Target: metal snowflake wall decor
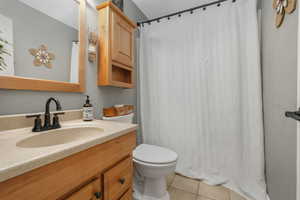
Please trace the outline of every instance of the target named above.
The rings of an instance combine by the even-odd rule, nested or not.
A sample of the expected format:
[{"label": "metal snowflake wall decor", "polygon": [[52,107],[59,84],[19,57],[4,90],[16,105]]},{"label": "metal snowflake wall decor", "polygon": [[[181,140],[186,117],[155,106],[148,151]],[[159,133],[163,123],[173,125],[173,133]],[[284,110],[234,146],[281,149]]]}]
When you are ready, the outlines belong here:
[{"label": "metal snowflake wall decor", "polygon": [[55,55],[52,53],[48,52],[47,47],[45,45],[41,45],[38,49],[29,49],[30,54],[34,56],[35,58],[33,62],[34,65],[37,66],[41,66],[43,65],[47,67],[48,68],[52,68],[52,62],[55,58]]},{"label": "metal snowflake wall decor", "polygon": [[276,27],[279,28],[282,24],[286,13],[290,14],[295,10],[296,6],[296,0],[273,0],[273,7],[276,11]]}]

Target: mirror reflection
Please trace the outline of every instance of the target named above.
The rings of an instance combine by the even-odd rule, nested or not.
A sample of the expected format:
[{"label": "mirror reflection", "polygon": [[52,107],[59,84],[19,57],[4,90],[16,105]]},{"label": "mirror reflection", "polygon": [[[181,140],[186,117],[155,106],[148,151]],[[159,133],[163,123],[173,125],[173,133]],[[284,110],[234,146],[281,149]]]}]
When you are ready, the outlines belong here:
[{"label": "mirror reflection", "polygon": [[79,45],[78,41],[79,19],[79,3],[74,0],[3,0],[0,5],[0,76],[16,76],[37,79],[41,79],[67,82],[78,83],[78,73]]}]

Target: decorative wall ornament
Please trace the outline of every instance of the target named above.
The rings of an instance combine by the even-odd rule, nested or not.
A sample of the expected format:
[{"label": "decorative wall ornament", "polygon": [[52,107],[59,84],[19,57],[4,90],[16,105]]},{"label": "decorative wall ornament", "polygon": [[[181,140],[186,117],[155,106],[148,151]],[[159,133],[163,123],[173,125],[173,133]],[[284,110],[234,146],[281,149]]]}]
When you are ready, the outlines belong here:
[{"label": "decorative wall ornament", "polygon": [[43,65],[47,67],[48,68],[52,68],[52,62],[55,58],[55,55],[52,53],[48,52],[47,47],[45,45],[41,45],[38,49],[29,49],[30,54],[34,56],[35,58],[33,62],[34,66],[41,66]]},{"label": "decorative wall ornament", "polygon": [[286,13],[291,14],[296,8],[296,1],[298,0],[273,0],[273,7],[276,11],[276,27],[279,28],[282,24]]},{"label": "decorative wall ornament", "polygon": [[14,74],[14,63],[13,44],[13,23],[12,19],[9,18],[0,14],[0,75],[4,75],[13,76]]}]

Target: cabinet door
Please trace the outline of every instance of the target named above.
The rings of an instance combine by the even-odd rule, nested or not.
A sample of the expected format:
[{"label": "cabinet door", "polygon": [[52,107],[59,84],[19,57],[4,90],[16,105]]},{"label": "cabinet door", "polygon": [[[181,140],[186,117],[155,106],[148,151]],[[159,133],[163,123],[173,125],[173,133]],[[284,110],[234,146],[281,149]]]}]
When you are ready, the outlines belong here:
[{"label": "cabinet door", "polygon": [[131,157],[128,158],[122,161],[106,172],[104,174],[104,194],[105,200],[118,200],[132,185],[133,168],[132,159]]},{"label": "cabinet door", "polygon": [[134,30],[129,24],[116,13],[112,11],[112,60],[119,63],[123,64],[129,67],[133,67],[133,58],[134,60],[133,53],[134,55],[133,48],[133,42],[134,34],[133,30]]},{"label": "cabinet door", "polygon": [[101,200],[102,198],[101,188],[100,183],[100,179],[97,179],[91,183],[88,184],[82,188],[78,191],[76,192],[66,199],[67,200]]}]

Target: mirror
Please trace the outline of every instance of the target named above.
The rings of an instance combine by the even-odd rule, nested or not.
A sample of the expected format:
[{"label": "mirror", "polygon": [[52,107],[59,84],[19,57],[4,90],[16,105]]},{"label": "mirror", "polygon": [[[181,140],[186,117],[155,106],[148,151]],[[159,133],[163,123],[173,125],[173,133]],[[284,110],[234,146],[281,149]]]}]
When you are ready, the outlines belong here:
[{"label": "mirror", "polygon": [[84,86],[85,48],[85,9],[86,4],[85,0],[6,0],[1,2],[0,7],[0,88],[7,89],[39,90],[47,91],[84,92]]}]

